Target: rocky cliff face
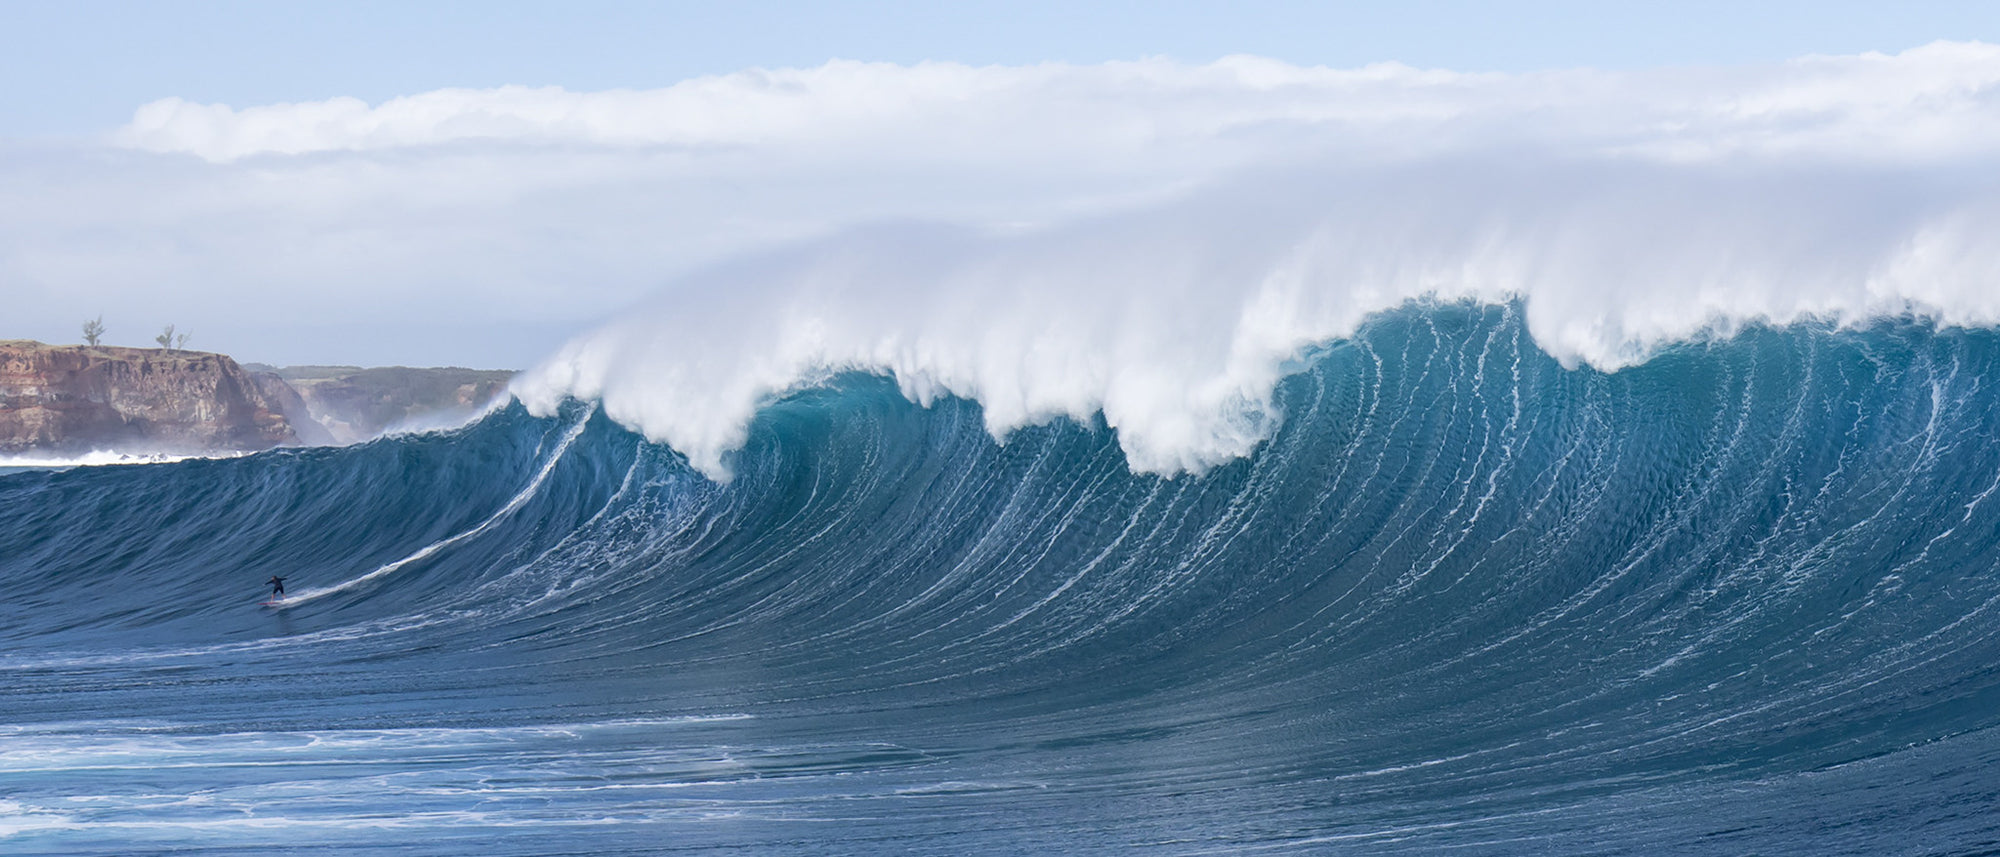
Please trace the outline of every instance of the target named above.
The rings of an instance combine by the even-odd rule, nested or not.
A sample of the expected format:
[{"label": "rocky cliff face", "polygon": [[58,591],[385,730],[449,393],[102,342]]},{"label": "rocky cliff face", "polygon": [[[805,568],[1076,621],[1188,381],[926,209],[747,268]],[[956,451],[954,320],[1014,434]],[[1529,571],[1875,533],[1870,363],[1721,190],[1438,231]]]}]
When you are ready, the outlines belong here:
[{"label": "rocky cliff face", "polygon": [[0,453],[36,450],[75,452],[104,449],[145,452],[203,452],[262,449],[300,441],[282,408],[229,356],[204,352],[114,347],[53,346],[31,341],[0,340]]},{"label": "rocky cliff face", "polygon": [[[391,430],[455,424],[471,417],[505,394],[513,372],[501,370],[478,370],[455,367],[421,368],[400,367],[314,366],[272,367],[252,363],[248,368],[276,377],[297,391],[312,422],[329,433],[333,442],[350,443],[365,440]],[[294,416],[293,426],[302,426],[307,420]]]},{"label": "rocky cliff face", "polygon": [[269,404],[283,415],[301,443],[309,445],[333,445],[338,442],[334,436],[312,416],[310,408],[300,393],[276,373],[251,370],[248,375]]}]

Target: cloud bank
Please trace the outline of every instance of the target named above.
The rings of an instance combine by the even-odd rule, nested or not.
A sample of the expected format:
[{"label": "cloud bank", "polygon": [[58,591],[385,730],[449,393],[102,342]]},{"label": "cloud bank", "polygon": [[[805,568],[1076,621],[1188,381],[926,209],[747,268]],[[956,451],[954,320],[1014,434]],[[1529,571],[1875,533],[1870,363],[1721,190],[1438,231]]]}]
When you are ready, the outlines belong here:
[{"label": "cloud bank", "polygon": [[439,90],[371,105],[354,99],[238,107],[162,99],[98,143],[0,150],[0,281],[27,333],[54,338],[101,311],[117,332],[151,316],[195,329],[205,345],[277,362],[541,364],[519,390],[540,408],[567,394],[603,398],[608,411],[719,474],[759,402],[837,367],[892,371],[916,399],[948,392],[979,398],[995,432],[1060,415],[1105,416],[1137,468],[1168,473],[1209,466],[1250,449],[1270,427],[1270,385],[1300,349],[1351,330],[1367,314],[1419,296],[1521,301],[1538,342],[1565,360],[1615,369],[1663,342],[1749,321],[1917,312],[1951,323],[1995,324],[2000,147],[2000,46],[1942,42],[1894,55],[1820,56],[1750,67],[1472,74],[1385,64],[1356,69],[1305,68],[1262,58],[1010,67],[836,62],[810,69],[748,70],[646,91]]},{"label": "cloud bank", "polygon": [[1076,160],[1115,155],[1158,159],[1199,147],[1209,158],[1289,148],[1404,156],[1495,145],[1534,145],[1693,160],[1739,154],[1934,157],[1973,153],[2000,141],[1993,105],[2000,74],[2000,46],[1941,42],[1895,55],[1808,57],[1770,68],[1690,69],[1629,73],[1562,71],[1531,74],[1465,74],[1385,63],[1351,70],[1298,66],[1240,55],[1201,66],[1154,60],[1085,66],[974,67],[949,63],[899,65],[838,61],[813,69],[754,70],[694,79],[660,90],[575,93],[556,88],[447,89],[370,105],[352,98],[236,109],[169,98],[143,106],[117,137],[123,144],[148,151],[189,153],[217,163],[262,155],[378,151],[471,142],[679,149],[691,151],[788,150],[848,158],[915,157],[935,162]]}]

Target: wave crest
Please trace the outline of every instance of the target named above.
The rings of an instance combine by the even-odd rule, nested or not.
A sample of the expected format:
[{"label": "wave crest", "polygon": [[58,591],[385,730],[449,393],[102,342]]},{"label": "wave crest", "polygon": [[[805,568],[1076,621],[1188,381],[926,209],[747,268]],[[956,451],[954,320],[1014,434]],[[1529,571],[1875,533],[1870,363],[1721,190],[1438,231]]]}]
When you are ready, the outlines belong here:
[{"label": "wave crest", "polygon": [[1587,159],[1529,163],[1473,160],[1370,171],[1304,167],[1247,176],[1168,203],[1047,229],[1013,232],[886,224],[680,279],[653,304],[574,341],[516,382],[515,392],[536,413],[550,413],[567,397],[602,400],[609,416],[683,452],[708,476],[727,479],[726,455],[743,442],[746,423],[772,398],[848,370],[889,374],[918,403],[948,394],[980,401],[994,436],[1061,417],[1110,425],[1135,471],[1169,474],[1204,470],[1252,451],[1280,420],[1271,390],[1318,345],[1350,336],[1369,316],[1412,302],[1472,302],[1516,306],[1538,345],[1567,365],[1612,371],[1644,360],[1666,343],[1729,334],[1748,324],[1853,323],[1910,315],[1953,327],[2000,324],[2000,249],[1979,238],[2000,229],[1992,180],[1966,171],[1807,166],[1749,174],[1727,167]]}]

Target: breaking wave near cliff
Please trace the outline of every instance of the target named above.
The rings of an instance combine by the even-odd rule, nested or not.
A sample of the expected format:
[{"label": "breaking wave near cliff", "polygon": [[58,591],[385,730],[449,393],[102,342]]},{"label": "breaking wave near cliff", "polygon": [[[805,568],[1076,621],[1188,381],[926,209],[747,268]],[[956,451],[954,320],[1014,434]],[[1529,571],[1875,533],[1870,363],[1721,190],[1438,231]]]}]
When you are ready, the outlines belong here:
[{"label": "breaking wave near cliff", "polygon": [[1240,177],[1178,199],[1057,227],[1016,231],[885,224],[709,270],[670,285],[654,303],[572,343],[514,385],[531,410],[547,414],[569,397],[602,401],[611,417],[683,452],[710,477],[728,478],[727,458],[764,402],[846,370],[888,374],[919,404],[947,394],[978,400],[994,437],[1058,417],[1107,423],[1136,471],[1167,474],[1202,471],[1251,452],[1283,419],[1274,388],[1319,345],[1352,335],[1372,315],[1416,302],[1516,304],[1535,343],[1563,363],[1613,370],[1642,361],[1666,344],[1727,335],[1747,325],[1810,322],[1849,326],[1908,316],[1957,327],[2000,323],[2000,250],[1984,238],[2000,229],[2000,194],[1991,175],[1970,169],[1669,165],[1595,159],[1516,163],[1476,160],[1360,170],[1293,169]]},{"label": "breaking wave near cliff", "polygon": [[[1141,848],[1164,853],[1653,853],[1936,853],[1994,840],[1992,767],[2000,762],[2000,384],[2000,333],[1912,318],[1765,325],[1657,348],[1618,372],[1569,365],[1538,343],[1532,305],[1457,301],[1408,305],[1370,316],[1274,375],[1254,449],[1172,477],[1131,469],[1128,438],[1100,421],[1027,421],[996,444],[990,409],[942,389],[919,406],[900,380],[846,371],[765,400],[743,426],[722,482],[579,400],[538,418],[514,406],[458,431],[239,458],[0,476],[4,734],[5,840],[17,854],[199,846],[262,852],[648,853],[749,848],[764,853],[1095,852]],[[278,612],[255,607],[256,584],[272,572],[311,597]]]},{"label": "breaking wave near cliff", "polygon": [[[136,116],[129,144],[265,173],[422,164],[488,150],[523,163],[573,154],[787,191],[754,199],[669,193],[695,246],[753,222],[763,249],[665,280],[653,301],[575,339],[513,383],[519,400],[456,429],[226,459],[0,474],[0,843],[9,853],[1080,854],[1930,854],[1992,851],[2000,825],[2000,289],[2000,171],[1990,153],[2000,48],[1942,44],[1892,57],[1809,58],[1774,69],[1481,76],[1385,67],[1335,73],[1252,60],[1017,69],[843,64],[602,96],[524,89],[245,109],[160,102]],[[934,176],[985,197],[906,206]],[[836,175],[879,183],[882,196],[813,190]],[[286,577],[287,601],[257,604],[269,575]]]}]

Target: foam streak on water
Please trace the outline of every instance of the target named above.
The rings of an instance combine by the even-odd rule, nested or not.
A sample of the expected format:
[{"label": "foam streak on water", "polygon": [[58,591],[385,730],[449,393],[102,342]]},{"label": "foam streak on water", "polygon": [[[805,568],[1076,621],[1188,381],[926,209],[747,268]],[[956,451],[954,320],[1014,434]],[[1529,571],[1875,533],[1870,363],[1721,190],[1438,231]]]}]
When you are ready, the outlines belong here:
[{"label": "foam streak on water", "polygon": [[[11,853],[653,854],[658,853],[1440,853],[1921,853],[1974,851],[1993,840],[2000,716],[2000,335],[1913,319],[1758,327],[1659,350],[1616,373],[1565,363],[1539,346],[1531,304],[1406,304],[1317,345],[1273,382],[1267,436],[1241,456],[1171,478],[1130,469],[1126,435],[1100,423],[1027,423],[996,444],[980,402],[946,395],[913,405],[900,378],[846,373],[765,403],[746,425],[726,483],[581,401],[543,419],[511,406],[461,429],[329,450],[0,476],[0,723],[1,844]],[[278,612],[257,608],[258,583],[276,568],[319,596]]]}]

